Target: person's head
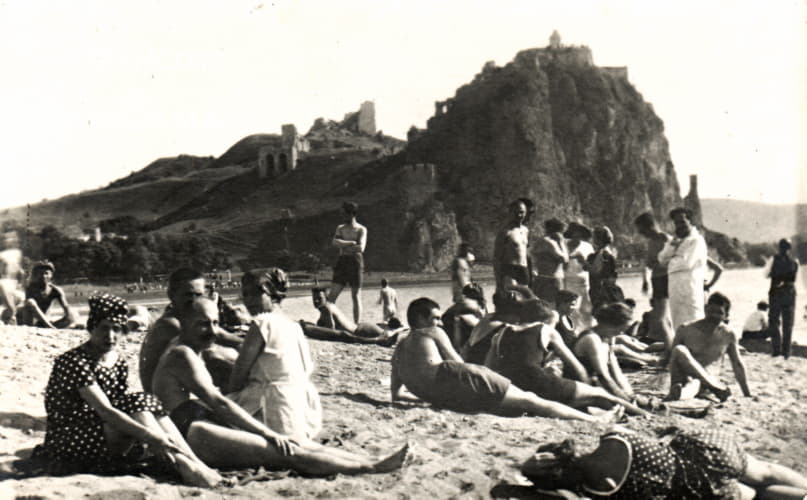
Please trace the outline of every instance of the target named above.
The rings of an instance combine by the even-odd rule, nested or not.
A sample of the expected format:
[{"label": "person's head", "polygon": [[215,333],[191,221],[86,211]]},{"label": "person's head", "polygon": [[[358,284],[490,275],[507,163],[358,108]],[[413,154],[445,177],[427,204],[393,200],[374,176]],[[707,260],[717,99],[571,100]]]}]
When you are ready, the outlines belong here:
[{"label": "person's head", "polygon": [[608,226],[599,226],[594,229],[593,236],[593,240],[594,246],[598,248],[602,248],[609,245],[613,243],[614,238],[612,232]]},{"label": "person's head", "polygon": [[691,210],[683,207],[679,207],[670,211],[669,215],[674,224],[676,237],[683,238],[689,235],[693,227],[692,222],[693,214]]},{"label": "person's head", "polygon": [[717,323],[728,321],[731,304],[730,300],[726,296],[719,292],[714,292],[709,296],[704,310],[706,319],[710,320]]},{"label": "person's head", "polygon": [[476,302],[481,310],[486,307],[486,300],[484,296],[484,291],[481,285],[477,283],[469,283],[462,288],[461,293],[464,299]]},{"label": "person's head", "polygon": [[766,311],[770,308],[769,307],[768,303],[764,301],[760,301],[757,305],[757,309],[760,311]]},{"label": "person's head", "polygon": [[458,249],[457,256],[460,257],[465,258],[469,263],[473,263],[475,259],[472,249],[471,245],[467,243],[461,243]]},{"label": "person's head", "polygon": [[580,302],[580,295],[573,291],[564,289],[559,291],[556,295],[556,308],[558,313],[566,316],[570,315],[579,308]]},{"label": "person's head", "polygon": [[625,304],[621,302],[614,302],[616,303],[605,304],[598,307],[594,312],[594,316],[597,321],[597,332],[609,336],[614,336],[623,332],[631,323],[633,316],[633,311]]},{"label": "person's head", "polygon": [[285,297],[288,287],[288,280],[285,272],[279,268],[272,268],[267,271],[252,270],[246,273],[242,277],[242,285],[241,289],[243,302],[252,316],[264,312],[270,312],[274,309],[275,305],[281,303]]},{"label": "person's head", "polygon": [[778,245],[778,249],[780,254],[785,255],[791,250],[792,246],[791,242],[786,238],[783,238],[779,240]]},{"label": "person's head", "polygon": [[383,288],[388,286],[388,282],[386,278],[382,278],[381,281],[381,287]]},{"label": "person's head", "polygon": [[182,305],[178,316],[181,328],[180,335],[181,342],[198,352],[208,348],[213,344],[218,326],[219,316],[217,305],[210,299],[202,296],[194,298],[190,301]]},{"label": "person's head", "polygon": [[576,222],[570,222],[564,234],[565,237],[569,239],[583,241],[589,241],[592,237],[592,230],[586,226],[580,223]]},{"label": "person's head", "polygon": [[345,221],[351,222],[357,217],[358,211],[358,205],[353,202],[344,202],[342,205],[342,210],[344,217]]},{"label": "person's head", "polygon": [[500,316],[503,315],[518,315],[520,312],[520,306],[515,296],[515,292],[506,293],[500,291],[496,291],[493,296],[493,302],[495,310],[495,314]]},{"label": "person's head", "polygon": [[400,321],[397,317],[393,316],[387,321],[387,327],[394,330],[402,327],[403,326]]},{"label": "person's head", "polygon": [[533,482],[535,486],[545,490],[566,489],[576,491],[582,482],[583,476],[582,471],[578,463],[579,456],[576,450],[575,444],[572,440],[568,439],[561,442],[551,443],[540,446],[532,457],[523,465],[521,470],[522,474]]},{"label": "person's head", "polygon": [[511,220],[512,222],[520,224],[526,223],[534,210],[534,205],[532,201],[526,198],[518,198],[510,203],[509,207]]},{"label": "person's head", "polygon": [[205,280],[203,274],[196,270],[189,268],[180,268],[169,274],[167,293],[170,302],[173,307],[181,307],[198,297],[204,296],[205,292]]},{"label": "person's head", "polygon": [[442,326],[441,319],[441,314],[439,304],[430,298],[423,297],[415,300],[410,303],[407,310],[407,318],[410,328],[415,329],[434,327]]},{"label": "person's head", "polygon": [[327,304],[328,289],[324,287],[311,287],[312,301],[315,308],[319,309]]},{"label": "person's head", "polygon": [[553,217],[544,221],[544,230],[546,234],[551,234],[562,233],[566,228],[565,224],[557,218]]},{"label": "person's head", "polygon": [[43,260],[36,263],[33,267],[31,273],[31,282],[39,284],[46,285],[52,282],[55,271],[55,267],[53,263],[48,260]]},{"label": "person's head", "polygon": [[651,236],[655,232],[657,231],[657,224],[654,215],[650,212],[646,212],[641,214],[634,220],[634,224],[636,228],[640,235],[647,237]]},{"label": "person's head", "polygon": [[546,324],[550,324],[554,325],[557,321],[556,313],[547,302],[539,298],[534,298],[521,303],[520,310],[520,323],[526,323],[541,322]]},{"label": "person's head", "polygon": [[128,305],[124,299],[113,295],[104,294],[91,296],[88,300],[89,310],[86,327],[90,335],[89,344],[96,353],[101,354],[113,350],[117,344],[118,336],[126,330],[124,328],[127,322]]}]

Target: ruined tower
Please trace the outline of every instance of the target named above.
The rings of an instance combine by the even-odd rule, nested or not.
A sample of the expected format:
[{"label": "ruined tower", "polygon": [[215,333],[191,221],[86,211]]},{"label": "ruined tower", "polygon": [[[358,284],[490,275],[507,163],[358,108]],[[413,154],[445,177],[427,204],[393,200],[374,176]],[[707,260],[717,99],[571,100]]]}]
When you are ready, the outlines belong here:
[{"label": "ruined tower", "polygon": [[561,38],[557,30],[553,30],[553,31],[549,39],[549,47],[553,49],[559,49],[561,46]]},{"label": "ruined tower", "polygon": [[366,101],[361,104],[358,114],[358,132],[369,135],[376,135],[375,110],[373,101]]},{"label": "ruined tower", "polygon": [[699,199],[698,190],[697,175],[690,175],[690,185],[688,195],[683,199],[684,206],[691,211],[693,215],[692,219],[692,223],[698,227],[703,227],[701,206]]}]

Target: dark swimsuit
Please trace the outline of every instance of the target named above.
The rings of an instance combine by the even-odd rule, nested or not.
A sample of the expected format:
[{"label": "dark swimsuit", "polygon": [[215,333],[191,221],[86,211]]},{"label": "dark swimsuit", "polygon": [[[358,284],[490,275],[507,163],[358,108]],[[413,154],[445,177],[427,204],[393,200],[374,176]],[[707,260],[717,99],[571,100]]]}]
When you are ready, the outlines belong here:
[{"label": "dark swimsuit", "polygon": [[220,425],[224,425],[216,416],[214,412],[197,400],[193,399],[189,399],[178,406],[170,413],[170,417],[183,437],[187,438],[187,434],[190,427],[193,422],[202,420],[211,422]]}]

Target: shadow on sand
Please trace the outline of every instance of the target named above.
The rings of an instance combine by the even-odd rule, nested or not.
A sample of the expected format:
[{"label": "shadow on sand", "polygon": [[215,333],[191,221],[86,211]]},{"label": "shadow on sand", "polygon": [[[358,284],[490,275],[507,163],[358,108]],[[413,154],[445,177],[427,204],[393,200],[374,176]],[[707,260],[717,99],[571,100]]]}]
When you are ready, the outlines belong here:
[{"label": "shadow on sand", "polygon": [[[772,347],[770,341],[766,339],[742,339],[739,344],[750,352],[770,355],[772,351]],[[791,346],[791,356],[794,357],[807,358],[807,346],[805,346],[794,343]]]},{"label": "shadow on sand", "polygon": [[45,431],[46,427],[46,418],[32,416],[25,413],[17,412],[0,412],[0,425],[24,431]]}]

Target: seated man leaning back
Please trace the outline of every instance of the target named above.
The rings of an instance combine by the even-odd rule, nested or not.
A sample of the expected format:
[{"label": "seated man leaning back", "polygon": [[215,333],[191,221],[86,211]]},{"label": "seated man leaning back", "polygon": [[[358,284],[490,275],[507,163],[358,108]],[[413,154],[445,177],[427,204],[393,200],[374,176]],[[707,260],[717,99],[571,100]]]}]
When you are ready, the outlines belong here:
[{"label": "seated man leaning back", "polygon": [[321,340],[339,341],[353,343],[379,344],[388,346],[394,344],[398,333],[397,329],[391,329],[383,328],[375,324],[363,322],[357,324],[349,318],[333,303],[327,300],[328,288],[315,287],[311,289],[313,305],[319,311],[320,315],[316,325],[304,321],[300,321],[306,336]]},{"label": "seated man leaning back", "polygon": [[[166,350],[170,342],[179,336],[180,326],[177,311],[192,300],[205,295],[205,280],[203,274],[190,268],[181,268],[174,271],[169,277],[167,292],[170,302],[162,316],[156,320],[144,338],[139,355],[139,375],[144,390],[150,390],[154,372],[161,356]],[[242,343],[241,337],[227,332],[217,326],[215,334],[215,343],[203,352],[203,356],[217,386],[227,387],[232,367],[238,355],[237,349]]]},{"label": "seated man leaning back", "polygon": [[[17,311],[19,324],[48,328],[70,328],[76,324],[78,316],[75,310],[69,306],[64,291],[52,283],[55,267],[49,260],[37,262],[32,269],[30,282],[25,291],[25,301],[22,308]],[[63,316],[55,321],[49,321],[48,312],[54,299],[63,308]]]},{"label": "seated man leaning back", "polygon": [[596,417],[584,413],[557,402],[546,400],[533,393],[523,391],[514,385],[506,378],[483,366],[464,362],[458,353],[454,350],[448,337],[441,327],[441,313],[438,304],[429,298],[420,298],[409,304],[407,318],[412,331],[398,342],[392,359],[391,396],[393,401],[405,398],[403,386],[418,398],[434,405],[457,411],[499,413],[530,413],[534,415],[597,422],[610,421],[623,409],[619,406]]},{"label": "seated man leaning back", "polygon": [[323,446],[310,440],[299,442],[272,430],[254,418],[238,404],[224,396],[214,383],[199,354],[212,345],[218,325],[218,313],[216,305],[209,298],[199,297],[183,306],[179,312],[180,328],[179,337],[171,342],[168,349],[162,356],[154,374],[152,390],[162,402],[171,419],[196,455],[209,466],[234,469],[248,467],[289,468],[306,474],[317,475],[375,473],[389,472],[402,466],[408,453],[408,444],[386,458],[379,460],[356,454],[340,449]]}]

